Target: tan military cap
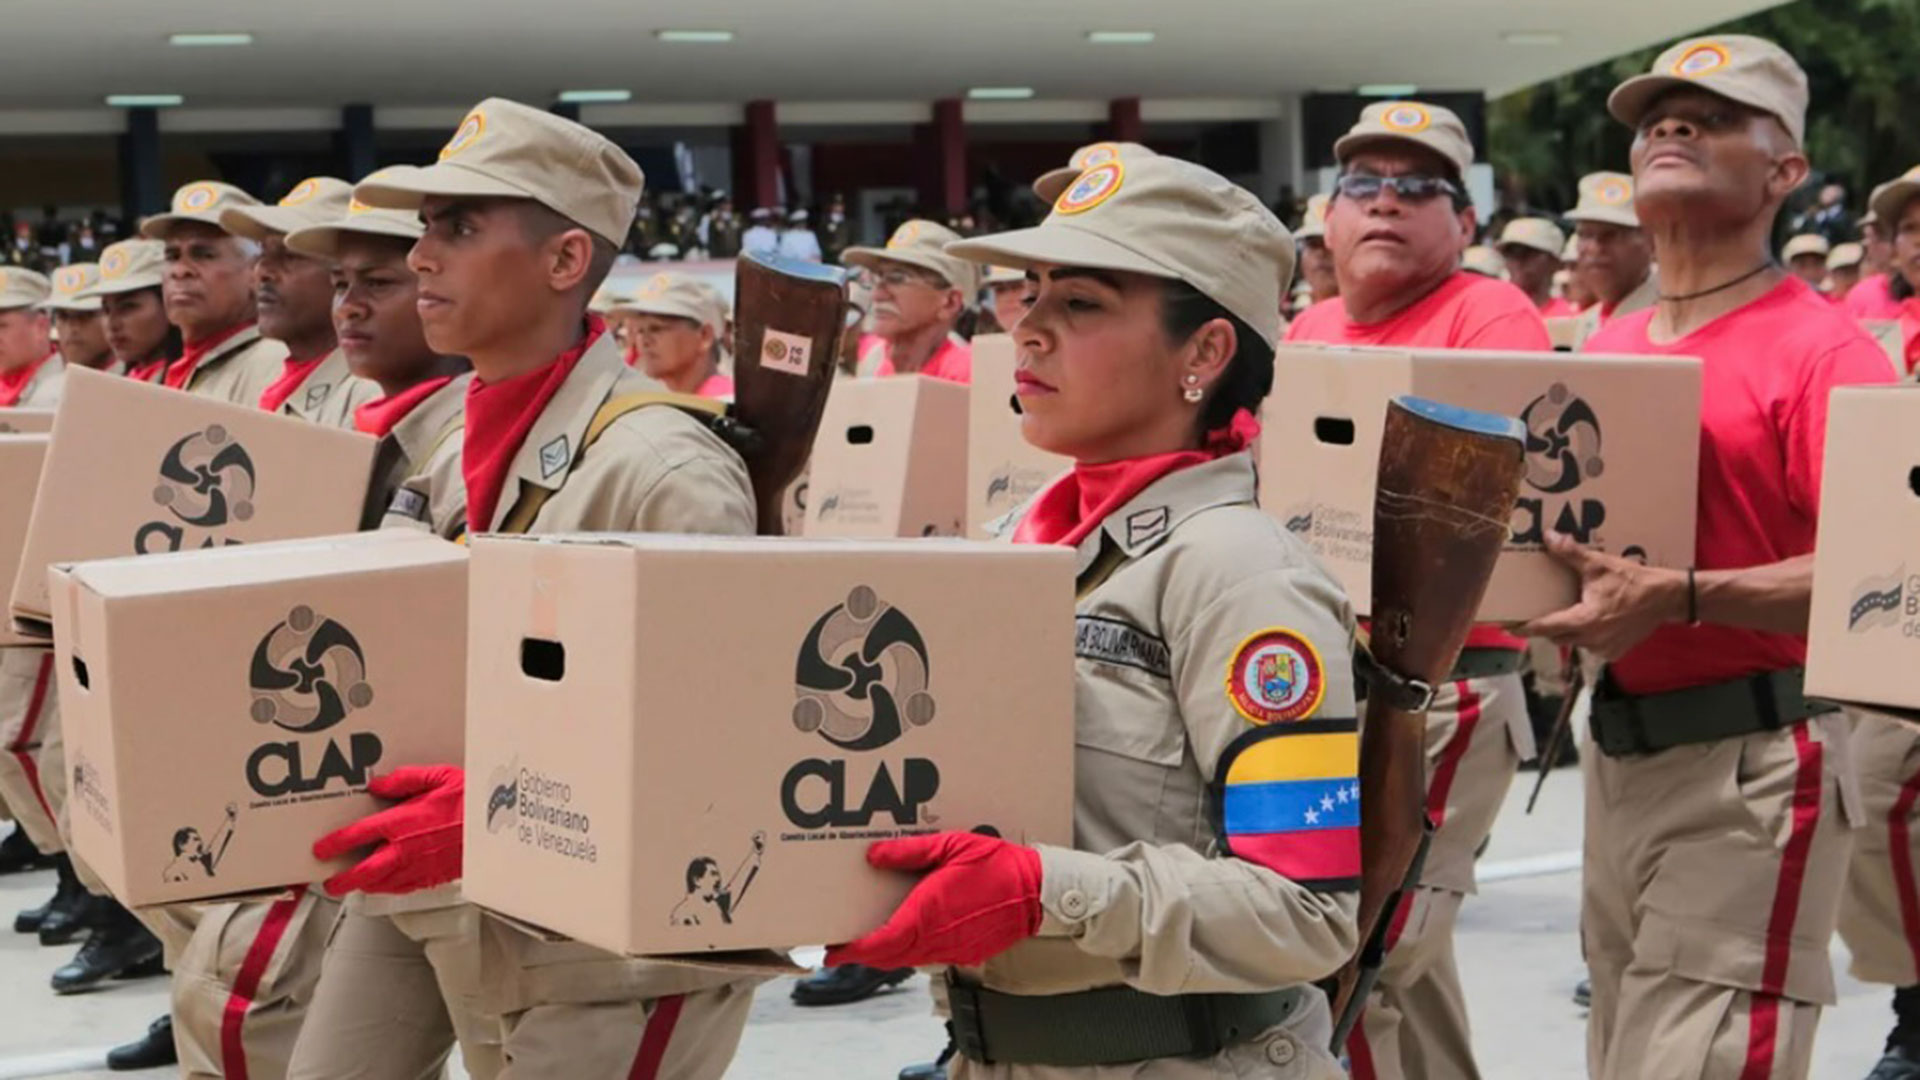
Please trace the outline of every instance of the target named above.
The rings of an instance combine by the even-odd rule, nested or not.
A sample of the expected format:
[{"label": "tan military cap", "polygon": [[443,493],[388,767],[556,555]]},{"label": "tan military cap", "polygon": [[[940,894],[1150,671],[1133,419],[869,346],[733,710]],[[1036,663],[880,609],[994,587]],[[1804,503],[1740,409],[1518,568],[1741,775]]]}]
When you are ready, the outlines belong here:
[{"label": "tan military cap", "polygon": [[51,285],[47,277],[34,271],[19,267],[0,267],[0,310],[39,307],[47,302],[51,294]]},{"label": "tan military cap", "polygon": [[1818,234],[1802,234],[1790,238],[1782,251],[1782,259],[1789,262],[1801,256],[1816,255],[1824,258],[1830,254],[1831,248],[1830,242],[1823,236]]},{"label": "tan military cap", "polygon": [[712,328],[716,335],[722,334],[731,315],[730,305],[719,291],[707,283],[689,275],[663,272],[655,275],[642,284],[632,297],[617,305],[619,310],[689,319]]},{"label": "tan military cap", "polygon": [[1047,204],[1055,203],[1062,193],[1086,170],[1111,160],[1123,151],[1133,158],[1156,156],[1155,152],[1140,144],[1131,142],[1100,142],[1081,147],[1074,152],[1066,166],[1048,171],[1032,183],[1032,191]]},{"label": "tan military cap", "polygon": [[1442,107],[1411,101],[1385,101],[1367,106],[1356,124],[1334,144],[1335,157],[1343,166],[1351,156],[1371,146],[1387,143],[1413,144],[1437,153],[1454,168],[1454,180],[1463,179],[1474,160],[1473,146],[1464,125],[1455,113]]},{"label": "tan military cap", "polygon": [[1663,52],[1654,62],[1649,73],[1625,80],[1609,97],[1608,110],[1617,120],[1635,127],[1659,96],[1677,87],[1691,85],[1777,117],[1797,144],[1803,144],[1809,93],[1806,75],[1796,61],[1775,43],[1755,36],[1731,34],[1685,40]]},{"label": "tan military cap", "polygon": [[1829,271],[1858,266],[1865,261],[1865,250],[1861,244],[1849,242],[1834,246],[1827,259],[1826,266]]},{"label": "tan military cap", "polygon": [[[416,211],[376,208],[351,197],[352,187],[340,181],[330,181],[341,184],[345,197],[332,217],[287,232],[285,241],[288,247],[302,254],[325,259],[335,259],[343,236],[350,234],[387,237],[403,240],[418,240],[426,231]],[[372,180],[391,170],[379,170],[361,181]]]},{"label": "tan military cap", "polygon": [[953,255],[947,250],[948,245],[960,239],[957,233],[931,221],[915,219],[903,223],[888,240],[884,248],[856,247],[847,249],[842,256],[842,263],[881,271],[887,262],[901,263],[936,273],[971,300],[980,286],[980,269],[972,262]]},{"label": "tan military cap", "polygon": [[351,200],[352,185],[333,177],[315,176],[297,183],[275,206],[231,207],[221,212],[221,225],[229,232],[263,242],[271,236],[285,236],[302,229],[331,223],[345,216]]},{"label": "tan military cap", "polygon": [[164,240],[177,225],[187,222],[197,222],[225,230],[221,217],[227,209],[238,207],[259,207],[261,202],[235,186],[216,181],[197,181],[179,188],[174,194],[170,212],[152,216],[141,223],[140,234],[151,239]]},{"label": "tan military cap", "polygon": [[1629,228],[1639,228],[1640,224],[1634,208],[1634,188],[1631,176],[1614,172],[1596,172],[1583,177],[1579,183],[1579,200],[1575,209],[1566,215],[1569,220],[1577,222],[1587,221]]},{"label": "tan military cap", "polygon": [[1900,219],[1913,198],[1920,194],[1920,166],[1914,166],[1900,177],[1877,186],[1872,192],[1870,200],[1870,213],[1862,220],[1861,225],[1874,224],[1877,228],[1883,221],[1888,235],[1898,229]]},{"label": "tan military cap", "polygon": [[141,239],[127,239],[110,245],[101,252],[98,280],[83,291],[80,297],[91,299],[160,287],[163,283],[165,269],[164,246],[160,241]]},{"label": "tan military cap", "polygon": [[1024,271],[1017,268],[998,266],[988,266],[982,284],[989,287],[997,285],[1023,283],[1026,279]]},{"label": "tan military cap", "polygon": [[1295,240],[1300,241],[1313,238],[1324,238],[1326,214],[1331,197],[1326,194],[1317,194],[1310,197],[1306,206],[1301,225],[1293,233]]},{"label": "tan military cap", "polygon": [[53,310],[76,312],[100,312],[101,302],[97,295],[82,295],[98,284],[101,276],[98,263],[77,263],[60,268],[51,275],[51,295],[43,306]]},{"label": "tan military cap", "polygon": [[1559,257],[1565,247],[1566,237],[1563,231],[1552,222],[1543,218],[1532,217],[1513,219],[1505,227],[1494,247],[1503,250],[1512,246],[1519,246]]},{"label": "tan military cap", "polygon": [[1466,249],[1462,258],[1462,269],[1488,277],[1503,280],[1509,278],[1504,259],[1494,248],[1482,245],[1475,245]]},{"label": "tan military cap", "polygon": [[588,311],[603,315],[608,314],[624,306],[628,300],[626,296],[603,286],[595,291],[588,304]]},{"label": "tan military cap", "polygon": [[1259,198],[1206,168],[1160,155],[1133,156],[1123,149],[1114,159],[1088,169],[1058,198],[1050,215],[1037,227],[951,244],[949,254],[981,262],[1025,268],[1041,263],[1129,272],[1185,282],[1242,320],[1271,346],[1279,339],[1281,299],[1292,278],[1295,254],[1291,235]]},{"label": "tan military cap", "polygon": [[356,185],[353,197],[373,207],[416,211],[427,197],[516,198],[533,200],[619,247],[630,232],[644,186],[644,174],[632,158],[611,141],[587,127],[542,110],[502,98],[488,98],[472,109],[440,152],[438,163],[425,167],[403,166],[381,171]]}]

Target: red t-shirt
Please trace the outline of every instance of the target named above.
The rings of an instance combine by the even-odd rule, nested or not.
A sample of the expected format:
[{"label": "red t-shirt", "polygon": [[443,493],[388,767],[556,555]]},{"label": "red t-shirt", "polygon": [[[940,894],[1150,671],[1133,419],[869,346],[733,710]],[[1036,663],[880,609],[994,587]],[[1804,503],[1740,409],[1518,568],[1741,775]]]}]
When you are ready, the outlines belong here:
[{"label": "red t-shirt", "polygon": [[[917,374],[970,385],[971,377],[971,345],[948,338]],[[883,356],[874,373],[878,376],[891,376],[897,374],[888,351]],[[869,334],[861,347],[863,353],[871,346],[875,345],[884,350],[888,349],[883,339]]]},{"label": "red t-shirt", "polygon": [[696,391],[697,396],[716,399],[723,398],[731,398],[735,392],[735,385],[732,379],[719,373],[715,373],[702,382]]},{"label": "red t-shirt", "polygon": [[1881,320],[1899,319],[1902,305],[1891,296],[1890,281],[1888,274],[1880,273],[1863,278],[1846,295],[1844,305],[1847,314],[1856,319]]},{"label": "red t-shirt", "polygon": [[[1416,303],[1379,323],[1353,324],[1338,297],[1314,304],[1287,329],[1286,341],[1352,345],[1551,352],[1552,344],[1541,312],[1523,291],[1505,282],[1461,270]],[[1495,625],[1482,623],[1470,631],[1465,647],[1521,649],[1526,642]]]},{"label": "red t-shirt", "polygon": [[[1854,323],[1798,278],[1789,276],[1767,294],[1675,342],[1657,345],[1647,336],[1654,309],[1626,315],[1597,332],[1587,347],[1596,353],[1693,356],[1702,360],[1703,389],[1695,566],[1703,570],[1750,568],[1809,554],[1814,547],[1829,394],[1834,386],[1892,381],[1884,351]],[[1805,637],[1714,625],[1668,624],[1611,666],[1615,680],[1629,693],[1647,694],[1716,683],[1805,664]]]},{"label": "red t-shirt", "polygon": [[1554,298],[1540,309],[1543,318],[1573,317],[1579,315],[1583,310],[1569,300],[1562,298]]}]

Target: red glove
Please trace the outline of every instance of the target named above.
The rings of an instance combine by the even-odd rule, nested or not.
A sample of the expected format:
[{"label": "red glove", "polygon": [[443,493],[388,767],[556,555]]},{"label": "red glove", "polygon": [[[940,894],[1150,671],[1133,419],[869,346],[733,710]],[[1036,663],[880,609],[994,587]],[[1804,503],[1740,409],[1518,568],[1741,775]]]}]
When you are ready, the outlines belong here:
[{"label": "red glove", "polygon": [[452,765],[404,767],[369,782],[367,790],[377,797],[400,802],[321,838],[313,847],[314,857],[328,861],[357,848],[374,846],[374,851],[353,867],[329,878],[323,887],[335,897],[353,891],[399,895],[459,880],[462,872],[464,799],[464,769]]},{"label": "red glove", "polygon": [[1039,853],[1031,848],[972,833],[949,833],[877,842],[868,848],[867,861],[876,868],[928,872],[884,926],[853,943],[828,950],[828,965],[861,964],[884,969],[937,965],[976,966],[1037,933],[1042,920],[1040,894],[1043,872]]}]

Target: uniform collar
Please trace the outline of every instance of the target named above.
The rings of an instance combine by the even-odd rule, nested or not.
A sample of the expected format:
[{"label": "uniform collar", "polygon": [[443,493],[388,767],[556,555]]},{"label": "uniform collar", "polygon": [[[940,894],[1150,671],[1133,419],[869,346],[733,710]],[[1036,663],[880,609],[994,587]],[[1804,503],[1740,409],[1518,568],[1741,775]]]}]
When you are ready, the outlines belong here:
[{"label": "uniform collar", "polygon": [[1256,502],[1256,480],[1251,454],[1242,450],[1206,463],[1177,470],[1159,479],[1113,513],[1079,545],[1078,552],[1082,571],[1096,558],[1104,537],[1130,559],[1142,556],[1162,543],[1178,526],[1197,513],[1220,506]]},{"label": "uniform collar", "polygon": [[515,457],[494,509],[490,530],[498,530],[520,498],[520,487],[530,485],[554,491],[563,485],[593,417],[624,373],[628,372],[613,334],[607,330],[589,347],[532,426]]},{"label": "uniform collar", "polygon": [[387,435],[398,445],[413,469],[421,467],[442,435],[456,426],[455,421],[463,418],[466,394],[472,378],[472,372],[464,372],[421,402],[393,426]]},{"label": "uniform collar", "polygon": [[194,369],[195,373],[221,362],[260,340],[261,335],[256,323],[247,323],[229,337],[223,339],[203,356]]},{"label": "uniform collar", "polygon": [[[294,394],[305,412],[314,412],[321,407],[334,388],[352,374],[342,349],[336,347],[304,378]],[[288,405],[293,403],[293,397],[289,397]]]}]

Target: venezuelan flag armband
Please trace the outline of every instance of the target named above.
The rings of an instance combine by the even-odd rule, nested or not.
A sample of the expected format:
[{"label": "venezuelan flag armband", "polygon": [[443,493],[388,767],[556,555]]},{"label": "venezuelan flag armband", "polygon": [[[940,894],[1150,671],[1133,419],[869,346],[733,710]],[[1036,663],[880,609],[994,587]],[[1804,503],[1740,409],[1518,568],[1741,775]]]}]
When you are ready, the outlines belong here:
[{"label": "venezuelan flag armband", "polygon": [[1301,885],[1322,892],[1356,891],[1360,882],[1360,791],[1358,779],[1358,725],[1355,719],[1317,718],[1254,728],[1240,735],[1222,754],[1210,792],[1216,832],[1227,854],[1269,869]]}]

